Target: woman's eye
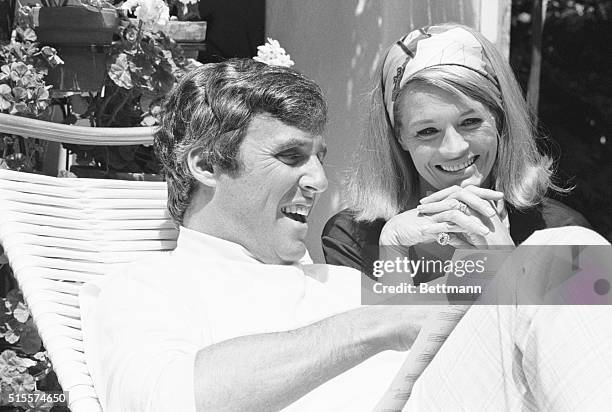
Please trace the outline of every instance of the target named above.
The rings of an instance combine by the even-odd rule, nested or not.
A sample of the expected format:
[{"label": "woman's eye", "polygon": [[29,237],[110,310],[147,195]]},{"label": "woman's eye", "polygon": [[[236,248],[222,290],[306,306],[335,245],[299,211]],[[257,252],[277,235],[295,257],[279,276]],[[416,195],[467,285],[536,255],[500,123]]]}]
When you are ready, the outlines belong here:
[{"label": "woman's eye", "polygon": [[461,124],[463,126],[468,127],[472,127],[480,125],[482,123],[482,119],[478,118],[467,118],[469,119],[465,119]]},{"label": "woman's eye", "polygon": [[436,128],[430,127],[418,131],[417,134],[417,136],[422,137],[430,137],[438,133],[438,130]]}]

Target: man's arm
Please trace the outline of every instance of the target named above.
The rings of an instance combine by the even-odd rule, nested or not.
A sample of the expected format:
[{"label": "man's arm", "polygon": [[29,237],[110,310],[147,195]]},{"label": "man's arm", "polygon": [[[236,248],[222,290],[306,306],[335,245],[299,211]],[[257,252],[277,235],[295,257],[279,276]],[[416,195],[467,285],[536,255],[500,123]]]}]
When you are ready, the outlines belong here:
[{"label": "man's arm", "polygon": [[194,384],[197,411],[280,410],[325,382],[384,350],[407,350],[413,343],[429,310],[426,306],[399,306],[374,306],[358,308],[323,320],[308,326],[291,331],[247,336],[232,339],[201,349],[196,356]]}]

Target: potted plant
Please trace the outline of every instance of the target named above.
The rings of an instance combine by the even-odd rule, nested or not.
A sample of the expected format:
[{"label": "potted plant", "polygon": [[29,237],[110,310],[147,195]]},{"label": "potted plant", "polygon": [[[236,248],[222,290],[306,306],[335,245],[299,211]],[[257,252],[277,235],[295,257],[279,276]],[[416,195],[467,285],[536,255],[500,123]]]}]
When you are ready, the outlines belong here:
[{"label": "potted plant", "polygon": [[[51,86],[46,83],[45,79],[49,69],[62,64],[62,60],[58,56],[56,50],[47,46],[40,47],[37,42],[35,33],[27,23],[28,11],[20,14],[20,26],[13,31],[12,38],[8,43],[0,44],[0,113],[43,119],[47,117],[50,100],[49,90]],[[41,170],[41,165],[46,143],[35,139],[28,139],[18,136],[0,134],[0,168],[8,168],[24,171],[31,171]]]},{"label": "potted plant", "polygon": [[[75,122],[81,119],[86,119],[91,127],[117,127],[150,126],[156,124],[161,100],[187,70],[198,64],[195,60],[185,57],[182,50],[172,38],[165,33],[163,29],[169,20],[169,6],[162,0],[129,0],[120,6],[127,13],[132,13],[137,18],[121,20],[117,32],[117,38],[109,50],[108,63],[104,83],[97,93],[90,93],[72,98],[73,113],[70,121]],[[78,165],[70,169],[80,177],[101,177],[162,179],[159,175],[159,166],[150,147],[134,146],[102,147],[98,146],[66,145],[69,150],[77,155]]]},{"label": "potted plant", "polygon": [[107,52],[111,44],[119,23],[119,17],[117,11],[113,5],[104,1],[98,1],[86,2],[86,0],[70,3],[66,0],[42,0],[43,7],[34,9],[37,16],[36,32],[40,42],[55,47],[63,57],[65,64],[51,71],[48,81],[53,84],[55,90],[64,92],[71,91],[77,91],[98,90],[105,77]]}]

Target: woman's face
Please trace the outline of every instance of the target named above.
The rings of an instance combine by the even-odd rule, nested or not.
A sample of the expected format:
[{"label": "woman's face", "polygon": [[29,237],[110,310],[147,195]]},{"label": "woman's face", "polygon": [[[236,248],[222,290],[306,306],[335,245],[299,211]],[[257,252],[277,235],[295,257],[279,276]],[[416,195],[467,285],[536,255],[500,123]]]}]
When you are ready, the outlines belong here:
[{"label": "woman's face", "polygon": [[427,191],[437,191],[453,185],[465,186],[470,185],[485,187],[490,184],[489,178],[496,159],[498,141],[495,119],[491,111],[478,101],[465,97],[461,98],[451,93],[433,86],[415,82],[407,86],[399,103],[400,127],[400,135],[399,142],[402,148],[409,153],[419,174],[421,194],[425,195]]}]

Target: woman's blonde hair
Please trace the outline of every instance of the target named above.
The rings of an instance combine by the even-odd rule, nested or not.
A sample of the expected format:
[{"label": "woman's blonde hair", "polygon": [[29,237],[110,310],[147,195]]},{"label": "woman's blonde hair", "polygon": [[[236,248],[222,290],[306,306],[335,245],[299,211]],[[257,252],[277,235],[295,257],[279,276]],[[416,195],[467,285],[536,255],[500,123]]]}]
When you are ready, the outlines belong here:
[{"label": "woman's blonde hair", "polygon": [[[485,77],[472,70],[456,66],[437,66],[424,69],[415,74],[400,91],[397,99],[401,102],[402,95],[408,85],[419,82],[431,85],[458,95],[479,101],[489,109],[496,119],[499,136],[497,159],[491,172],[495,189],[504,192],[506,201],[519,210],[532,207],[540,203],[548,190],[565,191],[552,182],[553,162],[548,156],[540,153],[536,145],[537,134],[532,115],[527,108],[519,86],[509,66],[491,43],[478,32],[465,26],[448,24],[453,27],[460,27],[470,32],[479,42],[490,61],[498,83],[498,87]],[[396,132],[402,126],[398,108],[401,104],[394,104],[395,132],[388,117],[383,100],[382,68],[384,63],[384,58],[376,70],[370,98],[370,111],[361,141],[346,180],[348,206],[355,214],[357,220],[370,221],[380,218],[388,219],[415,206],[418,201],[418,175],[411,158],[399,145]]]}]

